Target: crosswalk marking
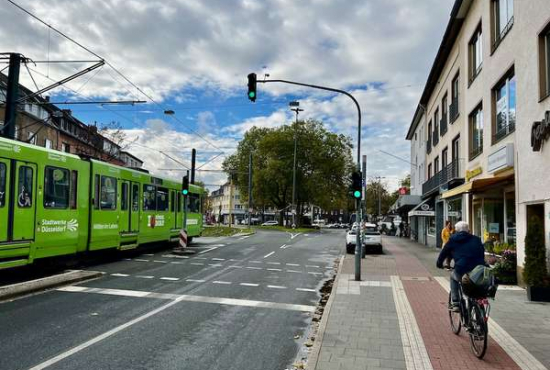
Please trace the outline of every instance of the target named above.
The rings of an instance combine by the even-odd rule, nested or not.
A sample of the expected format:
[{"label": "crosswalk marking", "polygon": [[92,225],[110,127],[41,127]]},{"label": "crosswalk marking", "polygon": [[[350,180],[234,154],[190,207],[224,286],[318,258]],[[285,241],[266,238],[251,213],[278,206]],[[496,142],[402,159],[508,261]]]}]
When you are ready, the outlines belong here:
[{"label": "crosswalk marking", "polygon": [[279,272],[283,270],[282,269],[272,268],[267,268],[267,271],[275,271]]}]

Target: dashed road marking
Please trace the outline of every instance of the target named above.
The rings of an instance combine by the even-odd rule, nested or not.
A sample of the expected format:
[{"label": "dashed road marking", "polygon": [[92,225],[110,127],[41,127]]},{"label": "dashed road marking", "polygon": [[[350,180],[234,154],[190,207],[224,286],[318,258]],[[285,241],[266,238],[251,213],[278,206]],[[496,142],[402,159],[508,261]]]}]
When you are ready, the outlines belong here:
[{"label": "dashed road marking", "polygon": [[142,259],[134,259],[134,261],[141,262],[150,262],[150,260]]},{"label": "dashed road marking", "polygon": [[254,287],[258,287],[259,285],[260,284],[250,283],[240,283],[239,285],[243,286]]},{"label": "dashed road marking", "polygon": [[286,263],[287,266],[292,266],[297,267],[301,266],[298,264],[290,263]]},{"label": "dashed road marking", "polygon": [[169,263],[174,264],[179,264],[180,265],[184,263],[181,263],[183,262],[173,261]]},{"label": "dashed road marking", "polygon": [[305,267],[316,268],[320,268],[320,266],[316,265],[305,265]]},{"label": "dashed road marking", "polygon": [[111,276],[120,277],[127,277],[131,275],[128,274],[118,273],[115,273],[111,274]]},{"label": "dashed road marking", "polygon": [[168,261],[154,260],[152,261],[155,263],[167,263]]},{"label": "dashed road marking", "polygon": [[202,263],[193,262],[189,264],[191,264],[192,265],[203,266],[206,264]]},{"label": "dashed road marking", "polygon": [[202,254],[207,253],[213,250],[218,249],[218,247],[214,247],[207,249],[203,251],[199,252],[199,254]]},{"label": "dashed road marking", "polygon": [[323,275],[323,273],[317,272],[308,272],[308,274],[317,275]]},{"label": "dashed road marking", "polygon": [[215,281],[211,282],[214,284],[229,285],[233,283],[226,281],[225,281]]},{"label": "dashed road marking", "polygon": [[283,269],[271,268],[267,268],[267,271],[274,271],[281,272],[282,270]]},{"label": "dashed road marking", "polygon": [[143,254],[143,256],[154,256],[154,254]]},{"label": "dashed road marking", "polygon": [[223,258],[212,258],[212,260],[217,261],[225,261],[225,259]]},{"label": "dashed road marking", "polygon": [[197,279],[187,279],[184,281],[189,282],[203,283],[207,280]]},{"label": "dashed road marking", "polygon": [[260,261],[249,261],[249,263],[259,263],[260,264],[264,262]]},{"label": "dashed road marking", "polygon": [[229,259],[230,262],[237,262],[241,260],[233,259]]},{"label": "dashed road marking", "polygon": [[275,253],[274,251],[269,253],[263,257],[264,259],[269,257]]},{"label": "dashed road marking", "polygon": [[209,263],[208,265],[214,267],[221,267],[224,265],[220,264],[213,264]]},{"label": "dashed road marking", "polygon": [[287,272],[292,273],[303,273],[301,271],[291,270],[286,270]]},{"label": "dashed road marking", "polygon": [[206,260],[208,259],[205,257],[195,257],[195,259]]},{"label": "dashed road marking", "polygon": [[179,278],[167,277],[161,277],[160,280],[173,281],[177,281],[181,280]]},{"label": "dashed road marking", "polygon": [[132,261],[132,259],[130,258],[125,258],[122,260],[128,261]]},{"label": "dashed road marking", "polygon": [[260,270],[263,268],[258,267],[248,266],[245,268],[248,269]]},{"label": "dashed road marking", "polygon": [[286,245],[287,244],[283,244],[280,248],[281,249],[285,249]]},{"label": "dashed road marking", "polygon": [[149,279],[153,279],[154,277],[155,276],[145,275],[137,275],[134,277],[138,278]]},{"label": "dashed road marking", "polygon": [[315,289],[301,288],[296,288],[297,291],[312,292],[316,292],[316,290]]},{"label": "dashed road marking", "polygon": [[287,287],[283,286],[271,285],[267,285],[267,288],[274,289],[287,289]]},{"label": "dashed road marking", "polygon": [[279,265],[282,263],[278,262],[267,262],[267,264],[274,265]]},{"label": "dashed road marking", "polygon": [[243,268],[243,266],[235,265],[231,265],[227,267],[231,268]]}]

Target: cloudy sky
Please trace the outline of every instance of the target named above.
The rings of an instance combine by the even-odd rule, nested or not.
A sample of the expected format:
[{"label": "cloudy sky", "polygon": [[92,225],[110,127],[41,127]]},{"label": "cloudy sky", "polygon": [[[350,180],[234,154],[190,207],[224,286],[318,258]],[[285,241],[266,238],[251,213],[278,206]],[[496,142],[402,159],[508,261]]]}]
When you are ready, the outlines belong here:
[{"label": "cloudy sky", "polygon": [[[356,143],[357,114],[353,103],[344,96],[276,84],[260,84],[256,104],[246,98],[246,75],[251,72],[276,78],[329,86],[348,90],[358,99],[363,113],[362,152],[368,155],[368,176],[385,176],[392,187],[409,172],[409,165],[378,151],[382,150],[409,159],[409,144],[404,138],[448,20],[453,0],[97,0],[14,0],[20,5],[102,57],[138,87],[140,92],[109,66],[105,66],[50,92],[52,101],[121,99],[146,100],[146,104],[125,106],[70,105],[74,115],[86,123],[118,121],[134,144],[128,150],[145,161],[145,167],[159,174],[180,178],[182,165],[189,165],[191,147],[198,150],[198,165],[210,170],[220,169],[224,156],[233,153],[244,132],[253,126],[275,127],[289,123],[294,117],[288,106],[288,101],[299,100],[303,118],[321,119],[330,130],[350,135]],[[96,57],[38,22],[5,0],[0,0],[0,52],[16,51],[38,62],[22,69],[21,82],[36,91],[32,76],[40,88],[89,66]],[[225,175],[204,170],[197,177],[209,184],[221,184]],[[40,63],[40,61],[70,61],[91,61],[76,63]],[[164,109],[173,109],[175,116],[164,115]]]}]

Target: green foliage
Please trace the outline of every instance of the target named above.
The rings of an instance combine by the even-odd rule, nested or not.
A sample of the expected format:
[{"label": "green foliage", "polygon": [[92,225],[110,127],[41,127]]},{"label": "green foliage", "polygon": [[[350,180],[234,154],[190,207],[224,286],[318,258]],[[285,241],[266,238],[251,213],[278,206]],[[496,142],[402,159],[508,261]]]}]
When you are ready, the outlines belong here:
[{"label": "green foliage", "polygon": [[252,229],[236,228],[220,226],[216,226],[212,227],[205,227],[202,232],[201,236],[206,237],[214,237],[231,236],[240,233],[245,233],[247,234],[254,231]]},{"label": "green foliage", "polygon": [[252,152],[253,164],[253,192],[252,196],[255,209],[272,205],[281,210],[290,205],[292,198],[292,181],[294,153],[294,134],[297,138],[296,202],[298,206],[299,224],[303,213],[303,205],[311,203],[326,209],[340,209],[347,208],[347,193],[349,182],[349,176],[353,168],[351,152],[352,147],[350,138],[327,131],[321,122],[308,120],[271,129],[254,127],[247,131],[240,142],[236,153],[225,160],[223,166],[224,170],[233,174],[235,183],[240,192],[242,201],[248,201],[248,176],[249,156]]},{"label": "green foliage", "polygon": [[379,215],[379,196],[380,198],[381,210],[381,214],[387,214],[390,208],[395,202],[399,196],[399,193],[397,192],[390,193],[388,189],[386,184],[378,180],[379,181],[372,182],[367,185],[366,199],[367,213],[373,215]]},{"label": "green foliage", "polygon": [[505,284],[517,284],[517,256],[515,250],[507,249],[502,253],[502,257],[496,264],[493,271],[500,283]]},{"label": "green foliage", "polygon": [[527,233],[525,239],[525,265],[523,275],[525,283],[530,286],[544,286],[548,276],[546,264],[546,252],[542,222],[539,217],[533,216],[528,223]]}]

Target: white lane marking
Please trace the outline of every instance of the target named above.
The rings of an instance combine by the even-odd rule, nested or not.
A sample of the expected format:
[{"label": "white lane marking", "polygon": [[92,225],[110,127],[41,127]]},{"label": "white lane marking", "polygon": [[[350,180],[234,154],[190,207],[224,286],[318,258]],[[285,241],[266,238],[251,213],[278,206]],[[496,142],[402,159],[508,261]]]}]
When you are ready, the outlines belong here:
[{"label": "white lane marking", "polygon": [[224,265],[220,264],[210,264],[210,263],[207,265],[214,267],[221,267]]},{"label": "white lane marking", "polygon": [[181,256],[170,254],[166,254],[168,255],[162,255],[162,257],[167,258],[172,258],[187,259],[191,257],[187,256]]},{"label": "white lane marking", "polygon": [[181,280],[178,278],[166,277],[162,277],[159,279],[169,281],[177,281]]},{"label": "white lane marking", "polygon": [[316,292],[316,290],[315,289],[301,288],[296,288],[297,291],[312,292]]},{"label": "white lane marking", "polygon": [[247,236],[243,236],[239,238],[239,240],[243,240],[248,238],[252,235],[245,235]]},{"label": "white lane marking", "polygon": [[287,266],[292,266],[297,267],[301,265],[298,264],[290,263],[286,263]]},{"label": "white lane marking", "polygon": [[191,264],[192,265],[203,266],[206,264],[202,263],[193,262],[189,264]]},{"label": "white lane marking", "polygon": [[154,254],[143,254],[143,256],[154,256]]},{"label": "white lane marking", "polygon": [[120,277],[127,277],[131,275],[128,274],[118,273],[115,273],[111,274],[111,276]]},{"label": "white lane marking", "polygon": [[[524,347],[512,337],[497,323],[491,318],[488,323],[489,327],[489,334],[493,340],[495,340],[516,363],[522,370],[543,370],[548,369],[538,360]],[[438,276],[434,278],[442,287],[448,293],[450,289],[450,285],[449,280],[444,277]]]},{"label": "white lane marking", "polygon": [[249,261],[249,263],[256,263],[260,264],[264,262],[260,261]]},{"label": "white lane marking", "polygon": [[134,277],[138,278],[149,279],[153,279],[154,277],[155,276],[145,275],[137,275]]},{"label": "white lane marking", "polygon": [[41,370],[46,368],[91,346],[123,330],[152,316],[160,312],[161,312],[183,300],[183,297],[179,297],[171,302],[149,312],[126,323],[116,327],[77,346],[35,366],[28,370]]},{"label": "white lane marking", "polygon": [[241,260],[233,259],[229,259],[230,262],[236,262]]},{"label": "white lane marking", "polygon": [[134,259],[134,261],[141,262],[150,262],[150,260],[142,259]]},{"label": "white lane marking", "polygon": [[305,265],[305,267],[316,268],[320,268],[320,266],[316,265]]},{"label": "white lane marking", "polygon": [[413,311],[408,299],[402,283],[398,276],[391,276],[392,290],[398,318],[404,355],[407,369],[412,369],[433,370],[432,365]]},{"label": "white lane marking", "polygon": [[181,263],[183,262],[173,261],[169,263],[174,264],[179,264],[180,265],[184,263]]},{"label": "white lane marking", "polygon": [[189,282],[193,282],[202,283],[206,281],[207,280],[197,279],[187,279],[184,281]]},{"label": "white lane marking", "polygon": [[267,258],[275,253],[274,251],[269,253],[263,257],[264,259]]},{"label": "white lane marking", "polygon": [[153,262],[158,263],[167,263],[168,261],[154,260],[153,261]]},{"label": "white lane marking", "polygon": [[309,234],[304,234],[305,237],[309,237]]},{"label": "white lane marking", "polygon": [[248,266],[245,268],[249,269],[260,270],[263,268],[258,267]]},{"label": "white lane marking", "polygon": [[211,283],[216,284],[229,285],[233,283],[226,281],[214,281]]},{"label": "white lane marking", "polygon": [[276,289],[287,289],[287,287],[283,286],[271,285],[267,285],[267,288]]},{"label": "white lane marking", "polygon": [[231,268],[243,268],[243,266],[235,265],[231,265],[227,267]]},{"label": "white lane marking", "polygon": [[317,275],[323,275],[323,273],[317,272],[308,272],[308,274]]},{"label": "white lane marking", "polygon": [[301,234],[302,233],[298,233],[294,234],[291,234],[291,240],[295,238]]},{"label": "white lane marking", "polygon": [[286,270],[287,272],[292,273],[302,273],[302,271],[290,270]]},{"label": "white lane marking", "polygon": [[195,257],[195,259],[206,260],[209,258],[203,257]]},{"label": "white lane marking", "polygon": [[258,287],[259,285],[260,284],[250,283],[240,283],[239,285],[243,286],[254,287]]},{"label": "white lane marking", "polygon": [[271,268],[267,268],[267,271],[274,271],[281,272],[282,270],[283,269]]},{"label": "white lane marking", "polygon": [[283,244],[280,248],[281,249],[285,249],[286,245],[287,244]]},{"label": "white lane marking", "polygon": [[122,260],[128,261],[132,261],[132,259],[130,258],[125,258]]},{"label": "white lane marking", "polygon": [[267,264],[274,265],[279,265],[282,263],[278,262],[267,262]]},{"label": "white lane marking", "polygon": [[199,254],[203,254],[209,252],[213,250],[218,249],[218,247],[212,247],[203,251],[199,252]]},{"label": "white lane marking", "polygon": [[212,258],[212,260],[219,261],[225,261],[225,259],[223,258]]}]

